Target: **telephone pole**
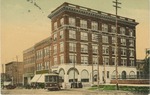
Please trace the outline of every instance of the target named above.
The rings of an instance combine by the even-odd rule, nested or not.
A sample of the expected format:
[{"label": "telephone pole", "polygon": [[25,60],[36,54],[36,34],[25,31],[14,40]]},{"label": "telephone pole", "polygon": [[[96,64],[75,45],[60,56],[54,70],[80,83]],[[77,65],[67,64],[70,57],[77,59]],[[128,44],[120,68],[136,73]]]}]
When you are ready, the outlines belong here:
[{"label": "telephone pole", "polygon": [[119,0],[116,0],[112,2],[116,5],[113,5],[114,8],[115,6],[116,12],[116,27],[115,40],[116,40],[115,47],[115,61],[116,65],[115,63],[116,67],[116,86],[117,90],[119,90],[118,81],[118,41],[117,43],[118,35],[118,23],[117,19],[118,15],[118,8],[122,8],[117,5],[121,4],[121,3],[117,1]]}]

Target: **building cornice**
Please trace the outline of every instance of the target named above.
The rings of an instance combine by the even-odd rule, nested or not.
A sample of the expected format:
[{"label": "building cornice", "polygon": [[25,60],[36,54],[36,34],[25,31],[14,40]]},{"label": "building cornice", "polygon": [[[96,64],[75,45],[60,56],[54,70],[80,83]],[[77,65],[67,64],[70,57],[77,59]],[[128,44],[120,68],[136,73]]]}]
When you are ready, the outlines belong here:
[{"label": "building cornice", "polygon": [[[56,16],[64,12],[65,11],[71,12],[74,13],[81,15],[83,15],[87,16],[92,17],[106,21],[113,22],[114,24],[116,20],[116,16],[112,14],[103,12],[101,11],[99,11],[87,8],[76,5],[71,4],[67,3],[68,4],[63,4],[59,7],[57,8],[53,11],[52,11],[50,15],[47,16],[50,18],[50,19],[54,17],[58,17]],[[138,23],[134,21],[136,20],[120,16],[117,16],[118,20],[119,25],[120,24],[123,24],[132,26],[136,26]]]}]

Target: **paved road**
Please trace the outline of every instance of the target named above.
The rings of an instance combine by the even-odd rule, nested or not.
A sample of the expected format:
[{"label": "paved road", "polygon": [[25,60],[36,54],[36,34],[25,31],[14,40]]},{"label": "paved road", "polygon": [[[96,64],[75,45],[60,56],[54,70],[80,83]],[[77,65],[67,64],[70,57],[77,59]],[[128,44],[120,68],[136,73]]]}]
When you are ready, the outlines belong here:
[{"label": "paved road", "polygon": [[92,91],[84,89],[67,89],[63,90],[63,89],[59,91],[48,91],[44,89],[10,89],[12,90],[3,89],[2,91],[2,95],[135,95],[129,92],[119,91]]}]

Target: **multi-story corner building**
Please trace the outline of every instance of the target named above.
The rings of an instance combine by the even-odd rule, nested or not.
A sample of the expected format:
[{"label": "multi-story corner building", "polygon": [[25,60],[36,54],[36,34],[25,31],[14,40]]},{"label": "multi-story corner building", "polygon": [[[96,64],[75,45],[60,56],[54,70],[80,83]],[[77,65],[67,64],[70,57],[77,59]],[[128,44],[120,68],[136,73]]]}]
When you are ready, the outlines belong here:
[{"label": "multi-story corner building", "polygon": [[[66,83],[73,82],[74,76],[76,81],[80,81],[84,83],[90,83],[97,80],[97,76],[99,75],[101,84],[105,78],[106,83],[110,83],[110,80],[115,78],[116,73],[115,68],[115,45],[117,41],[118,46],[117,50],[118,60],[118,70],[119,78],[123,79],[132,77],[132,75],[136,75],[136,38],[136,26],[138,23],[134,19],[126,18],[128,17],[117,16],[118,22],[118,27],[117,40],[115,40],[115,36],[116,30],[115,24],[116,16],[112,14],[80,6],[68,3],[63,3],[63,4],[51,12],[52,13],[48,16],[51,20],[52,29],[51,36],[52,40],[51,47],[52,52],[51,53],[51,58],[50,62],[52,70],[57,71],[62,77]],[[37,65],[37,68],[41,67]]]},{"label": "multi-story corner building", "polygon": [[23,68],[22,70],[23,66],[23,62],[11,61],[13,62],[10,62],[6,64],[5,65],[5,69],[6,67],[5,71],[8,78],[9,79],[11,79],[13,85],[21,85],[23,82],[23,78],[22,80],[23,76],[22,77],[23,73]]},{"label": "multi-story corner building", "polygon": [[35,70],[35,52],[34,47],[30,47],[32,48],[28,48],[28,49],[23,51],[23,63],[24,67],[23,70],[24,68],[23,80],[25,85],[28,84],[32,83],[31,82],[31,80],[34,76]]}]

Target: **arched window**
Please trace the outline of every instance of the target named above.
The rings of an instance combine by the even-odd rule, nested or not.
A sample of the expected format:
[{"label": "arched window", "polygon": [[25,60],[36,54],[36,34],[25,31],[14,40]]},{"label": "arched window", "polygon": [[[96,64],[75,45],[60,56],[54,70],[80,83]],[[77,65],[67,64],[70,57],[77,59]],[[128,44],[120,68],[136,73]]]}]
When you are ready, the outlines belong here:
[{"label": "arched window", "polygon": [[133,72],[132,70],[129,74],[129,78],[132,79],[136,78],[134,70]]},{"label": "arched window", "polygon": [[81,75],[81,82],[89,82],[89,74],[87,70],[82,70]]},{"label": "arched window", "polygon": [[115,79],[116,77],[116,70],[115,70],[112,72],[111,79]]},{"label": "arched window", "polygon": [[64,69],[60,69],[59,74],[60,77],[62,77],[62,82],[64,82],[64,76],[65,72]]},{"label": "arched window", "polygon": [[75,73],[73,68],[71,71],[70,69],[68,76],[69,82],[73,82],[74,81],[74,77],[76,82],[78,81],[78,73],[75,69]]}]

